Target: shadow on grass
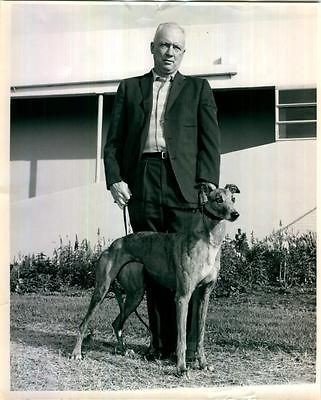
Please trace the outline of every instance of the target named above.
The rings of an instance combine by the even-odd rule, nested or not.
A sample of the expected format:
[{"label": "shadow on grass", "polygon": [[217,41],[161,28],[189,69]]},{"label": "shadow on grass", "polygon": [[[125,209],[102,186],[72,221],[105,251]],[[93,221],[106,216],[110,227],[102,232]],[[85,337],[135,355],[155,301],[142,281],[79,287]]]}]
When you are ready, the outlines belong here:
[{"label": "shadow on grass", "polygon": [[[70,356],[76,342],[76,335],[71,335],[59,333],[53,333],[23,328],[13,327],[11,330],[11,340],[19,342],[32,347],[45,347],[66,357]],[[239,341],[234,339],[216,338],[215,343],[211,340],[211,344],[207,343],[206,347],[213,345],[224,348],[224,351],[247,350],[260,350],[264,349],[274,352],[282,351],[288,353],[290,353],[297,350],[295,346],[290,345],[270,343],[253,340]],[[94,336],[84,340],[82,348],[84,354],[91,352],[90,358],[97,359],[101,358],[99,353],[115,355],[115,351],[116,341],[107,341],[99,339]],[[126,343],[129,350],[133,350],[135,354],[143,356],[147,349],[146,345]]]},{"label": "shadow on grass", "polygon": [[277,352],[282,351],[286,353],[291,353],[298,350],[296,346],[290,344],[270,342],[265,342],[258,340],[248,339],[244,341],[240,342],[239,340],[235,339],[228,339],[223,338],[215,340],[215,345],[225,348],[225,350],[233,351],[238,350],[268,350],[272,352]]},{"label": "shadow on grass", "polygon": [[[33,347],[45,347],[55,352],[60,352],[60,354],[66,357],[70,357],[76,342],[76,335],[71,335],[59,333],[52,333],[24,328],[12,327],[10,335],[11,341],[15,341]],[[106,341],[92,337],[84,339],[82,348],[84,354],[89,351],[102,352],[104,353],[115,354],[116,340],[112,342]],[[135,353],[143,355],[146,352],[147,346],[127,343],[127,348],[134,350]]]}]

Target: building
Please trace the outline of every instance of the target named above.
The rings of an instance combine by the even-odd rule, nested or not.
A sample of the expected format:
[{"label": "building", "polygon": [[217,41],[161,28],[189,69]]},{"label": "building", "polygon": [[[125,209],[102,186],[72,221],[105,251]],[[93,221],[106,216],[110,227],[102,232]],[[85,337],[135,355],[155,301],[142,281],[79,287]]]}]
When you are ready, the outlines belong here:
[{"label": "building", "polygon": [[113,203],[105,185],[102,164],[102,152],[115,93],[120,79],[148,71],[153,66],[149,48],[156,26],[161,22],[175,20],[186,28],[187,50],[181,69],[182,73],[206,77],[212,87],[218,107],[222,136],[222,165],[221,184],[236,183],[242,191],[237,201],[241,215],[236,224],[229,224],[229,234],[233,236],[237,229],[263,237],[279,227],[281,220],[283,226],[290,225],[300,230],[316,230],[316,97],[317,75],[317,4],[258,4],[240,3],[231,5],[186,3],[160,4],[82,4],[19,3],[11,5],[12,34],[11,41],[11,126],[10,159],[11,189],[11,256],[42,251],[49,255],[59,244],[59,238],[74,240],[75,236],[95,242],[98,228],[106,239],[123,236],[122,213]]}]

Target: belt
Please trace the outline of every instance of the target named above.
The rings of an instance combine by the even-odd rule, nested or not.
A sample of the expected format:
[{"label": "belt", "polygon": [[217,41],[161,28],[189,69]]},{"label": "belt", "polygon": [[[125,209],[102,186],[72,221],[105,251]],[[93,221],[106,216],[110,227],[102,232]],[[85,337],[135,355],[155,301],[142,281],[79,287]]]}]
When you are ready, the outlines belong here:
[{"label": "belt", "polygon": [[156,158],[165,160],[168,159],[169,155],[168,152],[160,151],[162,152],[146,152],[142,154],[142,158]]}]

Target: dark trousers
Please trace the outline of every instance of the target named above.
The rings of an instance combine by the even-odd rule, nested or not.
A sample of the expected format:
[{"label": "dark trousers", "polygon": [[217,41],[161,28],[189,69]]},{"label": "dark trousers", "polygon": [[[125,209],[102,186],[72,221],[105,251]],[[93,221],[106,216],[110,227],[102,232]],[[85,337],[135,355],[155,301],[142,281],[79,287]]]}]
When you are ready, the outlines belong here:
[{"label": "dark trousers", "polygon": [[[196,204],[191,205],[186,203],[180,191],[170,164],[169,160],[150,158],[145,158],[139,164],[136,172],[134,184],[130,187],[132,194],[128,207],[131,224],[134,232],[143,231],[172,232],[183,232],[197,229],[202,223],[202,218]],[[175,291],[161,286],[150,277],[146,275],[147,293],[147,303],[150,328],[152,332],[153,340],[152,344],[155,350],[159,350],[166,355],[176,351],[177,332],[176,323],[176,307],[174,299]],[[187,346],[189,352],[195,352],[196,338],[192,326],[195,313],[191,306],[189,310],[187,336]]]}]

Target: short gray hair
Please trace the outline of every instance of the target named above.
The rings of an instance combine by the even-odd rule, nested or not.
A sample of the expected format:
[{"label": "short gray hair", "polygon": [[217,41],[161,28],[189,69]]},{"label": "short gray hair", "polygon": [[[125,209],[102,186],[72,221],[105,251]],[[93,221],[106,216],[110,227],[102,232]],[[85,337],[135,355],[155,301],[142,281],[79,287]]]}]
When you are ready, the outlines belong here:
[{"label": "short gray hair", "polygon": [[185,32],[183,28],[178,24],[175,22],[165,22],[167,23],[163,23],[159,24],[156,30],[154,37],[154,42],[155,40],[161,31],[165,28],[175,28],[181,31],[184,36],[185,36]]}]

